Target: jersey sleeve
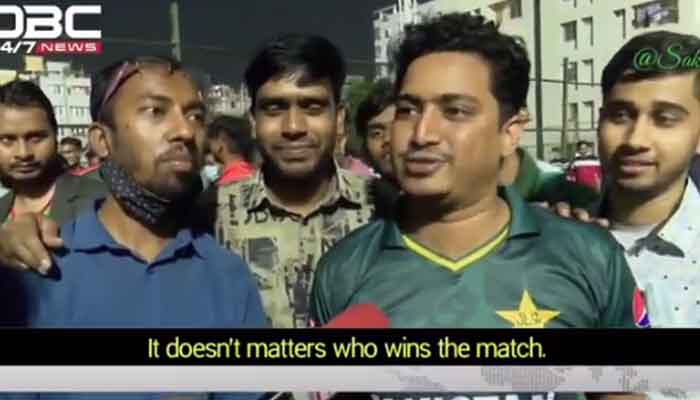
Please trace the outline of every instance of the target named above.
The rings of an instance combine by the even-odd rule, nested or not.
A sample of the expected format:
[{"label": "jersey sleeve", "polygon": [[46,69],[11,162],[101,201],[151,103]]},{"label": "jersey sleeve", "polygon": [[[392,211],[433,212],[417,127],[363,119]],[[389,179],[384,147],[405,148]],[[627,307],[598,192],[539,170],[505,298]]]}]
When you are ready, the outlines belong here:
[{"label": "jersey sleeve", "polygon": [[330,264],[332,261],[330,253],[321,258],[317,266],[317,270],[315,274],[314,281],[312,288],[310,304],[311,304],[310,314],[310,318],[312,326],[319,326],[328,323],[338,311],[332,307],[332,300],[331,296],[332,290],[331,284],[332,280],[330,276],[332,273]]},{"label": "jersey sleeve", "polygon": [[635,328],[645,324],[643,319],[646,319],[646,308],[642,299],[641,294],[638,289],[630,268],[626,260],[623,249],[619,245],[615,244],[610,255],[607,267],[608,282],[609,288],[607,302],[601,322],[603,328]]}]

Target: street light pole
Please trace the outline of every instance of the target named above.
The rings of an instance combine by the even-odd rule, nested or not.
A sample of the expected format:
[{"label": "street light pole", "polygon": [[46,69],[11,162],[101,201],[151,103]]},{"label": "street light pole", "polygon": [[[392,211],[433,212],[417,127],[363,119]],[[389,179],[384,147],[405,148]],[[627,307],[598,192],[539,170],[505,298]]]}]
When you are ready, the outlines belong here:
[{"label": "street light pole", "polygon": [[173,55],[177,60],[182,61],[182,52],[181,35],[179,17],[179,7],[178,0],[171,0],[170,7],[171,33],[171,39],[172,49]]},{"label": "street light pole", "polygon": [[541,43],[542,39],[541,34],[541,9],[540,0],[534,0],[534,50],[535,96],[536,108],[535,112],[536,130],[536,154],[538,159],[543,160],[544,158],[543,116],[542,103],[542,60]]}]

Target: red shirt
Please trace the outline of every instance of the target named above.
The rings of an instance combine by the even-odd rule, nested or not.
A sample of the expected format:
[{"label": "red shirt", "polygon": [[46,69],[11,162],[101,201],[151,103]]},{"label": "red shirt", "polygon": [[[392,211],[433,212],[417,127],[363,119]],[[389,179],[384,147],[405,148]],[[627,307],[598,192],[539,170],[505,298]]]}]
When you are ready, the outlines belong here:
[{"label": "red shirt", "polygon": [[243,161],[236,161],[226,166],[224,170],[222,175],[217,182],[217,186],[222,186],[243,180],[253,176],[255,172],[255,167],[251,164],[247,162]]},{"label": "red shirt", "polygon": [[600,190],[602,179],[602,168],[598,159],[582,159],[580,160],[575,160],[571,166],[567,174],[567,179],[572,182],[587,186],[597,191]]},{"label": "red shirt", "polygon": [[70,174],[76,176],[83,176],[92,172],[96,170],[100,167],[99,163],[98,165],[90,166],[83,168],[77,168],[70,171]]}]

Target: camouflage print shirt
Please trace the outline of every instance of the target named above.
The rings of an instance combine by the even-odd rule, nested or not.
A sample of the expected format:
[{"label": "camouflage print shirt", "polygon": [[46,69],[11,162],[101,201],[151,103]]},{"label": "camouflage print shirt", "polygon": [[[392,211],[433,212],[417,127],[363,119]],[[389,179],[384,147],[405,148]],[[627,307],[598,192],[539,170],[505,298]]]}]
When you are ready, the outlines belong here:
[{"label": "camouflage print shirt", "polygon": [[218,240],[229,249],[241,255],[248,263],[257,279],[266,312],[273,327],[280,328],[307,327],[308,321],[309,296],[317,262],[330,247],[353,230],[367,223],[372,216],[373,208],[368,189],[369,180],[338,168],[332,188],[316,210],[305,217],[287,210],[281,206],[273,203],[268,195],[261,171],[249,179],[219,188],[216,233]]}]

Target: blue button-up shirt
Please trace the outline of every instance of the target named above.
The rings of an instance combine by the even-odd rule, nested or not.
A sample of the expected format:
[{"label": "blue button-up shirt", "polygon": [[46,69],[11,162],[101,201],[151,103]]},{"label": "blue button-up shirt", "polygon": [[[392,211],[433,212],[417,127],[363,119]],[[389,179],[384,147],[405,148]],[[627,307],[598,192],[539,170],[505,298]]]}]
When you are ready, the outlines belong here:
[{"label": "blue button-up shirt", "polygon": [[113,239],[99,220],[97,213],[100,201],[95,207],[62,227],[61,234],[67,251],[54,257],[55,267],[48,279],[32,274],[23,274],[27,284],[27,322],[30,327],[159,328],[221,328],[264,327],[266,321],[257,288],[248,267],[241,258],[224,249],[208,234],[182,229],[150,265]]},{"label": "blue button-up shirt", "polygon": [[[96,202],[95,207],[62,227],[61,234],[65,244],[65,251],[54,256],[54,267],[48,278],[31,273],[22,273],[0,268],[0,287],[11,300],[0,305],[0,324],[46,328],[261,328],[267,326],[257,286],[248,267],[241,258],[224,249],[208,234],[182,229],[150,265],[114,240],[99,220],[97,212],[101,202]],[[141,399],[162,398],[156,394],[74,394],[4,394],[0,398],[44,398],[77,399],[100,398]],[[258,394],[237,393],[205,396],[205,398],[247,399],[258,398]]]}]

